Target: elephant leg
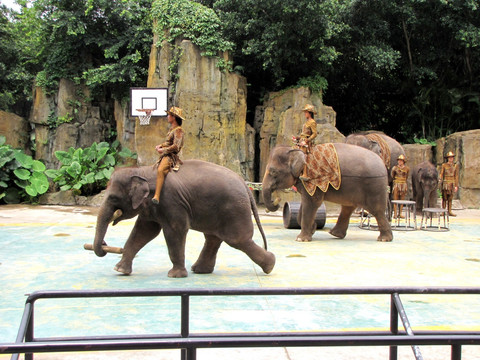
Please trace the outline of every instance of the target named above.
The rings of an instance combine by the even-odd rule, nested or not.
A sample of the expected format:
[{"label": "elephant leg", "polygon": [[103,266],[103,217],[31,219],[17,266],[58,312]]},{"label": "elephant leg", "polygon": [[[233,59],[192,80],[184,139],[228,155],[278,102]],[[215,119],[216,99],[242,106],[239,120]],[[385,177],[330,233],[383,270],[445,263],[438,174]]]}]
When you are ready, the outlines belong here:
[{"label": "elephant leg", "polygon": [[121,260],[116,265],[113,269],[127,275],[131,274],[132,270],[132,263],[135,256],[143,247],[160,233],[161,229],[160,225],[155,222],[149,222],[138,219],[137,220],[134,227],[125,245]]},{"label": "elephant leg", "polygon": [[392,232],[390,223],[387,218],[385,214],[385,211],[381,211],[375,212],[371,212],[372,214],[375,218],[377,222],[380,233],[380,234],[377,239],[377,241],[385,242],[389,242],[393,240],[393,234]]},{"label": "elephant leg", "polygon": [[168,277],[177,278],[187,277],[188,273],[185,267],[185,252],[186,236],[188,231],[188,227],[184,224],[174,224],[170,223],[169,226],[164,228],[164,235],[168,249],[170,259],[173,265],[172,269],[170,269],[168,273]]},{"label": "elephant leg", "polygon": [[205,234],[205,243],[203,248],[196,262],[192,265],[191,270],[196,273],[201,274],[212,273],[215,266],[217,253],[221,245],[222,241],[217,236]]},{"label": "elephant leg", "polygon": [[347,206],[343,205],[340,212],[336,225],[331,229],[329,233],[334,236],[341,239],[345,238],[347,231],[351,215],[355,209],[355,206]]},{"label": "elephant leg", "polygon": [[298,218],[299,223],[301,226],[301,230],[300,234],[296,237],[296,241],[301,242],[308,242],[312,241],[312,237],[316,230],[316,225],[315,221],[316,213],[323,201],[323,196],[319,199],[314,200],[309,198],[306,199],[302,198],[301,206],[300,206]]},{"label": "elephant leg", "polygon": [[233,243],[229,241],[225,241],[231,246],[243,252],[254,262],[261,267],[264,273],[269,274],[273,270],[276,260],[274,254],[266,250],[259,246],[251,239],[247,241],[237,241]]}]

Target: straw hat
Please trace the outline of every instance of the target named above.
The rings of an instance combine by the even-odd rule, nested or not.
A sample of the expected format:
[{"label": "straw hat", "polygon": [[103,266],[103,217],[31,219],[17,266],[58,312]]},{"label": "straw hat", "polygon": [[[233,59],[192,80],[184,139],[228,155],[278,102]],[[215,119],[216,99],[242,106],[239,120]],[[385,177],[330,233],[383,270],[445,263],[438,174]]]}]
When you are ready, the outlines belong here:
[{"label": "straw hat", "polygon": [[406,162],[406,157],[402,154],[398,156],[397,160],[404,160],[402,161]]},{"label": "straw hat", "polygon": [[170,108],[170,110],[166,110],[167,114],[169,114],[179,118],[183,121],[185,121],[184,117],[183,116],[183,111],[181,108],[173,106],[173,107]]},{"label": "straw hat", "polygon": [[302,111],[306,111],[310,112],[314,114],[317,114],[315,106],[311,105],[312,104],[307,104]]},{"label": "straw hat", "polygon": [[449,151],[445,157],[447,158],[451,157],[455,157],[454,153],[451,151],[450,152]]}]

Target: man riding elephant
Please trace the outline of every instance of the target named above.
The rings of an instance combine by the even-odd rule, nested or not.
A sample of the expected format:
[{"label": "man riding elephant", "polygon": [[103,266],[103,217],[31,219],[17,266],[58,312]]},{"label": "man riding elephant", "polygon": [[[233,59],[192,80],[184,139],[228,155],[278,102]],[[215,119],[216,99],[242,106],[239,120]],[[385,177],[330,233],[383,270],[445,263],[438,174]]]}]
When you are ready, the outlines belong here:
[{"label": "man riding elephant", "polygon": [[156,163],[157,169],[156,188],[154,196],[151,201],[155,204],[159,204],[160,196],[165,177],[173,167],[175,171],[182,162],[178,155],[183,146],[184,140],[184,132],[181,126],[183,122],[182,109],[177,107],[171,107],[171,109],[166,111],[167,113],[167,120],[171,127],[171,129],[167,134],[165,142],[156,146],[155,149],[160,155],[159,159]]}]

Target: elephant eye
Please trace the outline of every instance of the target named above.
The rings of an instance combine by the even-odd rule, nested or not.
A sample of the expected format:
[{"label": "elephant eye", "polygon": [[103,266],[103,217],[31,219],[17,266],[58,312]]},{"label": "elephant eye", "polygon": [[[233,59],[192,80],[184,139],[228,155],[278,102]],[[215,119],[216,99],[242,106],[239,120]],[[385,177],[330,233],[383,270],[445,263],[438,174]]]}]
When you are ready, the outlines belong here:
[{"label": "elephant eye", "polygon": [[275,176],[279,173],[278,172],[276,169],[272,168],[271,167],[268,171],[271,176]]}]

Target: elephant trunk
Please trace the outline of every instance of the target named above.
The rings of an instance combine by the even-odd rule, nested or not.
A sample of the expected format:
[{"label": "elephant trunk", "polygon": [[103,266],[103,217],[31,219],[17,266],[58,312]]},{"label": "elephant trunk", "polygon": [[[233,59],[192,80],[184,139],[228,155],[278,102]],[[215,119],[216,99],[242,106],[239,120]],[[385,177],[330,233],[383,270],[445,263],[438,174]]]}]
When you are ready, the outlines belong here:
[{"label": "elephant trunk", "polygon": [[[276,193],[276,191],[272,191],[270,187],[266,186],[262,186],[262,194],[264,201],[265,205],[268,210],[273,212],[278,210],[279,206],[281,200]],[[272,194],[276,195],[275,196],[275,198],[272,202]]]},{"label": "elephant trunk", "polygon": [[106,252],[102,249],[102,245],[106,245],[104,238],[108,228],[109,223],[112,221],[116,221],[121,215],[121,209],[114,212],[112,210],[108,209],[104,206],[102,206],[97,217],[96,230],[94,242],[93,246],[95,254],[100,257],[106,256]]}]

